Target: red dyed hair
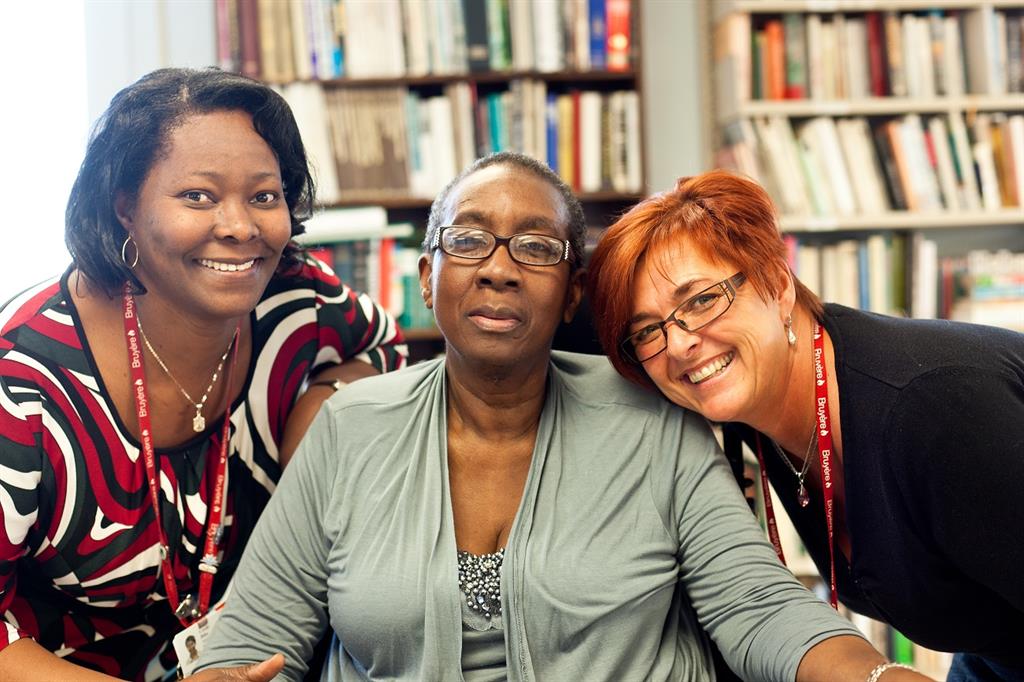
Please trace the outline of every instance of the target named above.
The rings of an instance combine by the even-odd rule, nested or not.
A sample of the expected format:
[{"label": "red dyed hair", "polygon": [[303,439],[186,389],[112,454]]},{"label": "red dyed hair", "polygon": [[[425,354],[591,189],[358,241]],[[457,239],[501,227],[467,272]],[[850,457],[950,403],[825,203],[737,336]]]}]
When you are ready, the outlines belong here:
[{"label": "red dyed hair", "polygon": [[[685,237],[703,256],[716,263],[727,263],[737,266],[763,300],[773,299],[783,290],[787,274],[791,275],[787,260],[786,248],[778,230],[776,208],[767,193],[755,182],[730,172],[718,170],[680,179],[673,190],[641,201],[606,230],[591,257],[588,282],[591,309],[599,341],[614,366],[623,376],[643,386],[655,386],[642,367],[632,362],[622,351],[620,343],[627,333],[632,313],[634,281],[646,256],[665,252]],[[797,302],[820,320],[823,312],[821,300],[793,276]]]}]

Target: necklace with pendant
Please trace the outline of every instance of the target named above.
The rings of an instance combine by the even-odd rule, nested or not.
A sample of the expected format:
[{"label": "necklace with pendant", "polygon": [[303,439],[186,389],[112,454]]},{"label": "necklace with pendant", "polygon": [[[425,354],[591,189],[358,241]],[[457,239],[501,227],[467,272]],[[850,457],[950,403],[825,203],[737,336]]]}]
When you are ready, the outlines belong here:
[{"label": "necklace with pendant", "polygon": [[801,470],[797,471],[789,458],[778,444],[773,439],[771,442],[776,452],[797,479],[798,484],[797,499],[801,507],[808,507],[810,500],[805,484],[805,478],[809,469],[813,447],[816,442],[817,429],[815,428],[812,432]]},{"label": "necklace with pendant", "polygon": [[197,433],[204,431],[206,427],[205,419],[202,414],[202,410],[219,376],[228,355],[238,336],[238,328],[234,333],[225,351],[221,357],[214,371],[209,384],[199,401],[193,399],[171,372],[152,346],[145,333],[141,322],[141,318],[137,316],[139,333],[146,347],[164,372],[173,382],[188,402],[195,407],[196,413],[193,419],[193,430]]}]

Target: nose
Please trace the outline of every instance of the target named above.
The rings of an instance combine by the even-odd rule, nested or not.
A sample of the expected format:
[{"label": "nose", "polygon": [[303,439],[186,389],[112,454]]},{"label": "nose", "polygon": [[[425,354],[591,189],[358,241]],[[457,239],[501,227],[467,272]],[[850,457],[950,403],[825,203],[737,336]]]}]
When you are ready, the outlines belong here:
[{"label": "nose", "polygon": [[666,353],[671,357],[677,359],[687,359],[694,354],[702,339],[699,333],[688,330],[676,321],[671,321],[665,325],[666,345]]},{"label": "nose", "polygon": [[247,202],[232,200],[223,200],[217,215],[217,223],[215,227],[215,235],[221,239],[232,239],[240,242],[244,242],[254,238],[259,234],[259,228],[255,218],[251,213],[251,208]]},{"label": "nose", "polygon": [[479,264],[476,276],[477,283],[483,286],[488,286],[500,289],[515,288],[520,285],[522,272],[518,263],[512,259],[509,249],[508,244],[499,244],[493,253]]}]

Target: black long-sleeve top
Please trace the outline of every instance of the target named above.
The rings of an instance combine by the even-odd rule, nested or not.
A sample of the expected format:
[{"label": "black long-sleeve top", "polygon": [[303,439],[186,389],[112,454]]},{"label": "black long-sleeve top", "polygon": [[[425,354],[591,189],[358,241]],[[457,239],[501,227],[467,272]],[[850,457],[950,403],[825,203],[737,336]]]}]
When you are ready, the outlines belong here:
[{"label": "black long-sleeve top", "polygon": [[[841,601],[854,610],[887,622],[914,641],[937,650],[975,653],[1024,672],[1024,335],[1003,329],[941,321],[908,320],[872,314],[832,304],[826,306],[824,323],[835,349],[835,378],[839,390],[846,520],[851,546],[850,562],[836,550],[837,587]],[[805,509],[797,505],[793,474],[766,449],[768,476],[822,575],[828,576],[828,546],[820,491],[811,489],[812,503]],[[753,445],[753,430],[738,423],[725,427],[727,450],[735,457],[740,437]]]}]

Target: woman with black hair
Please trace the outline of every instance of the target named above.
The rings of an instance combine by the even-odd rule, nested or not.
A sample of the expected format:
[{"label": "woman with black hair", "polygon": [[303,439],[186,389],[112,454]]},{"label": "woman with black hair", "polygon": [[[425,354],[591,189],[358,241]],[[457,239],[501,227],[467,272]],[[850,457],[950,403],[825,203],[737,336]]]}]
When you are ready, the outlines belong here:
[{"label": "woman with black hair", "polygon": [[165,69],[151,73],[117,94],[96,126],[68,204],[65,235],[74,263],[62,276],[32,287],[0,308],[0,613],[0,679],[22,679],[30,669],[33,679],[158,679],[176,664],[168,643],[175,632],[204,614],[223,592],[252,529],[279,478],[283,462],[332,386],[403,365],[406,352],[393,320],[376,304],[342,284],[328,268],[302,253],[292,240],[311,211],[314,189],[302,142],[287,103],[264,84],[216,70]]}]

